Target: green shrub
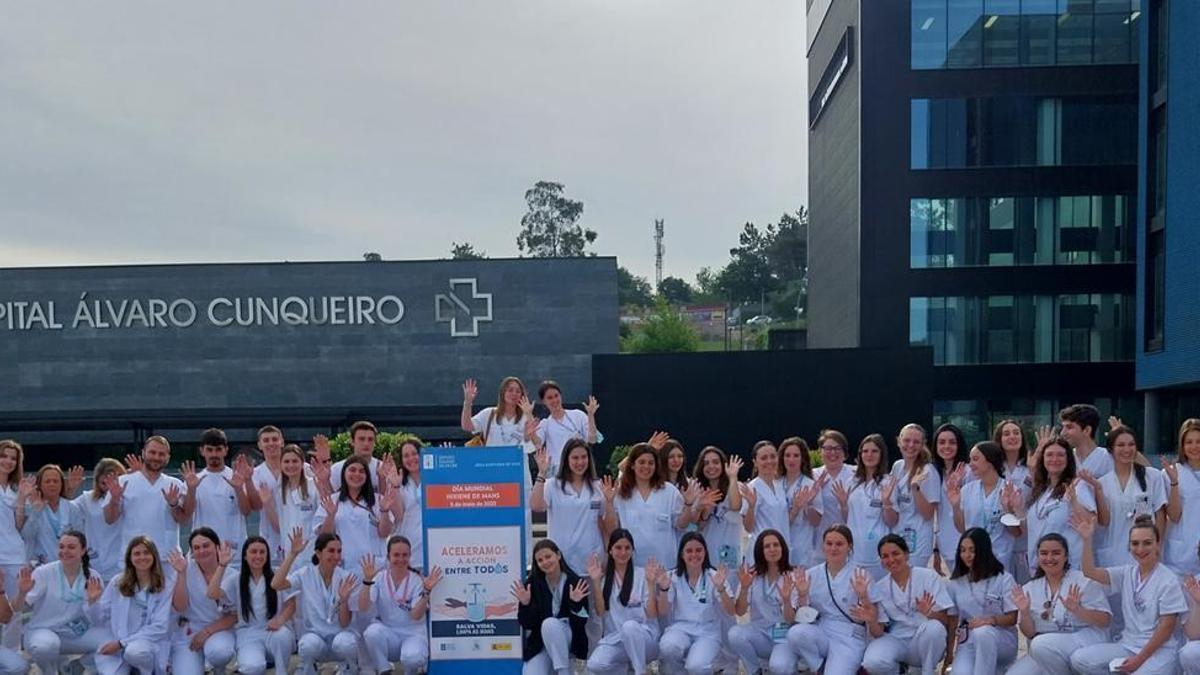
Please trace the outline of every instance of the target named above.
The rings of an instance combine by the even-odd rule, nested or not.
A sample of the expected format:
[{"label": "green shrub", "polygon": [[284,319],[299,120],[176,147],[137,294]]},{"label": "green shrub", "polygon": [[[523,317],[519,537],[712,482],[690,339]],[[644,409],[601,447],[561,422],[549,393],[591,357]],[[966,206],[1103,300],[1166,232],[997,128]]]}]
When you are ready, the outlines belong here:
[{"label": "green shrub", "polygon": [[[392,453],[406,441],[412,439],[424,446],[425,444],[417,435],[402,431],[390,432],[380,431],[376,437],[374,456],[380,459],[387,454]],[[352,450],[350,434],[347,430],[329,439],[332,461],[338,461],[349,456]]]},{"label": "green shrub", "polygon": [[619,465],[630,452],[632,445],[619,445],[614,448],[609,458],[607,465],[608,474],[615,479],[619,472]]}]

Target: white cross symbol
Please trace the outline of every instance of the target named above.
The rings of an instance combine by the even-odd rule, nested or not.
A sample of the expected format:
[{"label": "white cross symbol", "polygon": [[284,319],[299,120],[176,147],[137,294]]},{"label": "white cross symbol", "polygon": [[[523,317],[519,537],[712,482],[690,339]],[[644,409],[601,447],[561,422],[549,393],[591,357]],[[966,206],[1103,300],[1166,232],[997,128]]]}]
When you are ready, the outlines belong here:
[{"label": "white cross symbol", "polygon": [[[477,289],[477,278],[453,278],[449,280],[450,292],[435,295],[435,322],[450,322],[451,337],[478,337],[479,323],[485,321],[492,322],[492,293],[479,293]],[[470,306],[454,292],[456,286],[469,286],[470,291],[469,300],[483,300],[486,308],[485,313],[480,315],[473,314]],[[471,319],[471,327],[460,330],[458,325],[459,311]]]}]

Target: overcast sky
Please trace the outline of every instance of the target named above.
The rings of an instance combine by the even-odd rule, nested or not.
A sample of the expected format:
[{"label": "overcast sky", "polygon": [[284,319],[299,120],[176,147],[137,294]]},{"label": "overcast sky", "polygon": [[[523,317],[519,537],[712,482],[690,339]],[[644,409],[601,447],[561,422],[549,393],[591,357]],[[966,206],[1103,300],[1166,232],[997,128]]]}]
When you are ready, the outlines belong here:
[{"label": "overcast sky", "polygon": [[582,223],[600,233],[595,249],[643,275],[653,276],[653,219],[666,219],[666,274],[691,278],[699,267],[723,265],[744,221],[768,222],[807,202],[804,3],[797,0],[418,0],[340,3],[290,2],[6,3],[0,27],[0,266],[149,262],[358,259],[368,249],[391,259],[447,257],[452,241],[469,242],[497,257],[514,257],[524,191],[541,179],[563,182],[568,195],[585,203]]}]

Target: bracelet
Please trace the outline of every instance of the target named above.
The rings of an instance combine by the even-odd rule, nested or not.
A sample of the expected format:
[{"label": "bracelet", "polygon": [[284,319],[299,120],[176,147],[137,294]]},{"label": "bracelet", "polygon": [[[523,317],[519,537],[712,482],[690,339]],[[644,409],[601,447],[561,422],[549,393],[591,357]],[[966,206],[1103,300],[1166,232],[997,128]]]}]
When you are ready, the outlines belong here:
[{"label": "bracelet", "polygon": [[657,587],[660,592],[665,592],[663,593],[669,592],[670,588],[670,586],[669,586],[665,588],[661,587]]},{"label": "bracelet", "polygon": [[546,482],[546,478],[543,476],[539,474],[535,480],[535,482],[543,483]]},{"label": "bracelet", "polygon": [[1173,487],[1176,487],[1180,484],[1177,482],[1178,481],[1169,483],[1169,485]]},{"label": "bracelet", "polygon": [[370,586],[374,584],[376,582],[373,580],[369,581],[361,581],[362,585],[366,586]]}]

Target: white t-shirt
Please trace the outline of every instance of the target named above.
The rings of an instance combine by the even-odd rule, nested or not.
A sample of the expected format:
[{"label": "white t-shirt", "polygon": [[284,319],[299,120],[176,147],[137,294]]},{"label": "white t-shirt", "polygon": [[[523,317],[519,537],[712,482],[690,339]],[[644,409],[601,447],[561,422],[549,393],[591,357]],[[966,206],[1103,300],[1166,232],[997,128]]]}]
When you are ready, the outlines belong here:
[{"label": "white t-shirt", "polygon": [[716,566],[724,565],[730,570],[735,570],[742,561],[741,546],[744,532],[743,519],[749,503],[742,498],[740,510],[736,511],[731,510],[728,505],[728,496],[712,508],[708,517],[700,522],[700,529],[704,537],[711,563]]},{"label": "white t-shirt", "polygon": [[769,482],[760,477],[756,477],[748,482],[748,487],[756,493],[757,499],[754,508],[754,530],[750,534],[747,546],[747,560],[752,559],[752,551],[757,538],[764,530],[773,529],[785,534],[790,531],[788,492],[783,480],[779,478]]},{"label": "white t-shirt", "polygon": [[[1081,603],[1084,609],[1095,610],[1111,615],[1112,611],[1103,587],[1089,579],[1080,570],[1072,569],[1066,571],[1057,593],[1051,592],[1048,581],[1044,577],[1027,582],[1023,587],[1030,600],[1030,613],[1037,633],[1074,633],[1088,630],[1096,644],[1109,641],[1107,630],[1092,626],[1068,610],[1062,603],[1062,599],[1068,595],[1072,586],[1079,586],[1081,593]],[[1043,619],[1042,615],[1047,602],[1051,602],[1050,619]]]},{"label": "white t-shirt", "polygon": [[[956,615],[961,620],[969,620],[974,618],[995,617],[1018,610],[1010,595],[1015,582],[1009,573],[1001,571],[1001,574],[971,583],[966,575],[950,580],[947,586],[947,590],[954,604],[948,612],[952,615]],[[996,628],[1001,631],[1009,632],[1016,636],[1016,625]]]},{"label": "white t-shirt", "polygon": [[[811,502],[792,519],[788,530],[783,531],[788,538],[789,553],[790,563],[794,566],[806,567],[814,563],[814,543],[817,535],[815,526],[810,523],[807,516],[808,509],[812,509],[821,514],[824,507],[821,497],[817,495]],[[790,506],[797,492],[813,484],[815,480],[802,475],[799,480],[793,481],[786,489],[786,497],[790,512]]]},{"label": "white t-shirt", "polygon": [[1077,471],[1086,470],[1090,472],[1095,478],[1100,478],[1114,470],[1114,463],[1110,452],[1104,447],[1097,446],[1088,455],[1086,459],[1080,459],[1079,454],[1076,450],[1075,455],[1077,467]]},{"label": "white t-shirt", "polygon": [[[357,504],[348,499],[344,501],[338,501],[334,531],[340,536],[342,545],[342,566],[358,575],[361,568],[361,560],[364,555],[371,554],[376,557],[377,562],[383,559],[385,541],[379,535],[378,527],[380,512],[377,504],[369,508],[363,503]],[[327,517],[326,511],[322,508],[317,510],[314,522],[314,538],[320,531]]]},{"label": "white t-shirt", "polygon": [[665,566],[674,562],[677,556],[678,536],[674,525],[683,510],[683,499],[677,488],[673,484],[666,483],[643,499],[635,485],[628,499],[622,497],[618,494],[614,500],[614,505],[621,527],[627,529],[633,535],[635,550],[635,563],[642,567],[652,557]]},{"label": "white t-shirt", "polygon": [[163,495],[173,485],[178,489],[181,501],[188,489],[182,480],[161,473],[153,483],[146,478],[145,471],[120,476],[119,480],[124,488],[121,512],[122,533],[121,544],[122,551],[132,538],[139,535],[146,535],[154,541],[161,557],[165,559],[170,551],[180,548],[180,530]]},{"label": "white t-shirt", "polygon": [[[681,629],[693,637],[706,637],[719,641],[722,636],[721,621],[722,613],[714,579],[714,570],[703,571],[694,589],[688,582],[686,573],[678,575],[674,569],[670,573],[671,582],[668,600],[670,607],[670,627],[677,629]],[[733,595],[734,590],[727,577],[726,592]]]},{"label": "white t-shirt", "polygon": [[[755,576],[751,582],[747,597],[749,608],[749,624],[762,631],[767,631],[773,626],[784,624],[783,609],[783,598],[780,586],[781,578],[777,577],[773,583],[769,582],[764,576]],[[793,591],[788,600],[794,608],[798,600],[797,594]]]},{"label": "white t-shirt", "polygon": [[[330,470],[330,482],[333,492],[337,492],[341,489],[343,468],[347,460],[343,459],[333,464]],[[378,458],[372,456],[369,461],[369,479],[377,494],[379,492],[378,473],[380,462]]]},{"label": "white t-shirt", "polygon": [[[1200,557],[1196,554],[1200,543],[1200,470],[1195,470],[1185,463],[1179,463],[1178,468],[1178,486],[1181,509],[1182,513],[1179,522],[1169,522],[1167,527],[1166,550],[1164,556],[1164,562],[1179,575],[1200,575]],[[1171,487],[1167,484],[1168,495]]]},{"label": "white t-shirt", "polygon": [[313,479],[305,477],[307,498],[298,486],[290,487],[285,501],[281,488],[273,491],[276,513],[280,526],[280,531],[287,534],[286,538],[282,539],[273,553],[273,560],[281,560],[286,553],[286,547],[290,545],[290,534],[297,526],[306,533],[306,547],[297,559],[306,561],[310,558],[315,537],[309,534],[315,531],[314,523],[321,509],[317,487]]},{"label": "white t-shirt", "polygon": [[[188,608],[179,614],[181,621],[185,621],[187,625],[178,627],[177,638],[193,634],[234,611],[234,605],[225,598],[214,600],[208,597],[208,583],[194,559],[188,554],[185,582],[188,594]],[[226,569],[221,579],[221,587],[224,588],[232,576],[236,587],[236,579],[239,572],[233,569]]]},{"label": "white t-shirt", "polygon": [[[973,481],[963,486],[961,494],[961,506],[964,518],[964,524],[967,529],[977,527],[985,529],[990,536],[995,557],[1004,565],[1011,559],[1014,537],[1006,526],[999,521],[1008,510],[1001,503],[1005,482],[1000,478],[989,494],[980,480]],[[940,552],[945,559],[954,560],[957,548],[957,541],[949,550],[944,549]]]},{"label": "white t-shirt", "polygon": [[[918,512],[909,478],[905,459],[895,461],[891,472],[898,482],[893,494],[896,508],[899,514],[899,521],[893,530],[905,538],[910,550],[910,559],[913,565],[924,566],[932,555],[934,528],[933,518],[925,518]],[[935,469],[929,464],[920,469],[919,476],[920,492],[926,501],[936,504],[941,501],[941,482]]]},{"label": "white t-shirt", "polygon": [[[252,486],[247,486],[247,490],[257,490],[259,486],[266,485],[272,494],[278,493],[279,478],[272,471],[268,463],[264,462],[254,467],[252,474]],[[259,522],[259,534],[266,539],[274,561],[278,560],[277,553],[282,547],[279,531],[271,524],[264,512],[260,513]],[[307,470],[308,464],[303,467]]]},{"label": "white t-shirt", "polygon": [[[301,627],[300,633],[312,632],[327,640],[345,629],[338,619],[340,600],[338,596],[338,589],[343,579],[350,573],[341,568],[334,568],[329,587],[324,584],[318,566],[314,565],[306,565],[299,570],[294,571],[287,577],[292,590],[299,594],[297,618]],[[352,594],[350,600],[355,601],[357,596]]]},{"label": "white t-shirt", "polygon": [[604,555],[604,546],[600,526],[600,517],[603,513],[604,498],[599,481],[593,481],[590,489],[586,486],[577,491],[571,483],[564,485],[557,477],[546,480],[543,487],[547,510],[548,537],[559,545],[566,562],[577,575],[586,575],[586,563],[593,554]]},{"label": "white t-shirt", "polygon": [[483,409],[472,417],[474,432],[481,435],[486,433],[484,446],[514,446],[521,447],[525,446],[525,431],[524,416],[517,419],[509,418],[502,418],[498,415],[493,415],[496,408],[492,406]]},{"label": "white t-shirt", "polygon": [[27,540],[29,560],[37,561],[38,564],[44,564],[57,559],[58,545],[62,532],[70,528],[72,524],[79,521],[74,503],[65,499],[60,499],[57,511],[46,503],[39,507],[26,506],[26,526],[23,532]]},{"label": "white t-shirt", "polygon": [[403,499],[404,509],[404,517],[396,528],[396,533],[407,538],[410,542],[411,558],[410,562],[412,567],[420,569],[425,569],[423,541],[423,516],[420,484],[410,476],[408,482],[401,485],[399,497]]},{"label": "white t-shirt", "polygon": [[[237,615],[237,629],[253,628],[265,630],[269,621],[274,617],[268,616],[267,585],[265,575],[257,580],[250,578],[249,588],[251,616],[248,621],[244,616],[240,590],[240,573],[226,573],[222,580],[222,591],[225,597],[225,601],[233,612]],[[276,613],[282,612],[286,601],[292,595],[290,591],[277,592]]]},{"label": "white t-shirt", "polygon": [[859,603],[859,597],[852,584],[855,571],[860,568],[852,564],[846,564],[834,575],[828,574],[825,562],[806,570],[810,585],[808,606],[817,610],[819,623],[825,629],[831,629],[838,635],[844,635],[865,641],[867,637],[865,626],[854,621],[850,613],[851,608]]},{"label": "white t-shirt", "polygon": [[[620,600],[622,579],[620,575],[614,575],[610,596],[605,603],[605,612],[603,616],[604,634],[598,644],[613,646],[621,645],[623,639],[620,630],[624,623],[631,620],[649,627],[655,637],[658,633],[658,621],[647,621],[645,609],[650,590],[645,578],[644,569],[640,567],[634,567],[628,605],[623,605]],[[603,592],[603,583],[591,592],[599,594]]]},{"label": "white t-shirt", "polygon": [[234,475],[233,469],[227,466],[216,472],[206,469],[198,472],[199,481],[195,491],[195,509],[192,519],[192,528],[209,527],[215,531],[223,543],[228,541],[236,553],[235,567],[240,561],[240,549],[247,536],[245,517],[240,510],[237,492],[232,485],[231,481]]},{"label": "white t-shirt", "polygon": [[[44,628],[69,635],[81,636],[91,624],[85,614],[86,590],[86,580],[81,570],[76,576],[73,584],[68,582],[62,568],[62,562],[54,561],[35,568],[32,573],[34,585],[26,596],[26,603],[33,609],[25,625],[27,631]],[[99,574],[92,570],[90,577],[100,580]]]},{"label": "white t-shirt", "polygon": [[[951,561],[954,560],[956,550],[961,533],[955,526],[953,516],[953,507],[948,499],[942,499],[937,506],[937,512],[936,543],[942,557]],[[977,479],[973,471],[968,467],[964,473],[961,485],[965,492],[966,486]],[[945,486],[949,471],[940,478],[941,492],[945,495]],[[967,503],[964,497],[963,504],[965,508]],[[942,461],[939,457],[936,461]]]},{"label": "white t-shirt", "polygon": [[123,566],[124,549],[121,545],[121,525],[119,521],[110,525],[105,521],[104,510],[111,498],[107,493],[99,499],[94,498],[92,492],[88,491],[75,499],[74,521],[71,525],[84,533],[87,539],[91,566],[106,580],[120,572]]},{"label": "white t-shirt", "polygon": [[[815,535],[819,538],[826,528],[843,522],[840,504],[833,490],[833,484],[839,483],[848,490],[854,482],[854,474],[856,469],[854,465],[844,464],[836,476],[831,476],[824,484],[820,495],[822,519]],[[814,480],[819,480],[822,474],[826,473],[827,467],[822,466],[814,469],[813,474]],[[820,541],[814,541],[818,556],[824,556]]]},{"label": "white t-shirt", "polygon": [[[5,487],[0,489],[0,564],[5,566],[22,565],[29,561],[25,551],[25,543],[20,532],[16,527],[15,507],[18,495],[16,489]],[[28,521],[28,511],[26,517]]]},{"label": "white t-shirt", "polygon": [[1167,503],[1166,482],[1161,472],[1153,467],[1144,467],[1146,488],[1142,488],[1135,475],[1135,470],[1131,469],[1124,487],[1121,486],[1115,469],[1099,479],[1109,511],[1109,523],[1104,528],[1103,545],[1096,544],[1097,564],[1103,566],[1127,565],[1134,562],[1128,548],[1129,532],[1137,515],[1154,515]]},{"label": "white t-shirt", "polygon": [[[1026,463],[1021,462],[1014,466],[1005,465],[1005,472],[1004,479],[1013,484],[1021,491],[1021,498],[1023,503],[1027,501],[1032,489],[1032,477]],[[1027,550],[1027,538],[1023,536],[1014,536],[1013,541],[1013,552],[1024,555]],[[1010,566],[1010,562],[1002,560],[1006,567]]]},{"label": "white t-shirt", "polygon": [[884,510],[882,503],[882,485],[872,480],[861,483],[851,483],[847,503],[847,525],[855,537],[852,560],[855,564],[870,569],[878,568],[880,563],[877,548],[879,540],[891,531],[889,527],[883,520]]},{"label": "white t-shirt", "polygon": [[912,567],[910,578],[904,589],[899,588],[890,574],[874,582],[871,588],[871,598],[883,610],[881,618],[889,623],[888,635],[898,639],[907,641],[914,637],[919,627],[928,619],[916,611],[916,603],[927,592],[933,597],[933,610],[945,611],[953,608],[953,602],[948,592],[943,578],[935,572],[926,568]]},{"label": "white t-shirt", "polygon": [[423,577],[411,570],[400,583],[394,583],[390,569],[377,575],[375,582],[369,589],[374,607],[381,623],[390,628],[404,632],[425,634],[425,617],[417,620],[411,619],[411,610],[419,600],[423,591]]},{"label": "white t-shirt", "polygon": [[581,410],[569,409],[564,411],[562,418],[556,418],[552,415],[540,420],[537,429],[537,434],[547,449],[550,461],[550,476],[556,475],[561,458],[561,452],[566,443],[573,438],[578,438],[587,442],[590,428],[587,414]]},{"label": "white t-shirt", "polygon": [[[1025,525],[1027,533],[1027,550],[1029,557],[1029,568],[1034,571],[1037,567],[1037,542],[1040,537],[1049,532],[1056,532],[1064,536],[1068,543],[1071,567],[1078,569],[1081,567],[1082,553],[1082,540],[1077,532],[1069,524],[1072,508],[1066,498],[1052,498],[1053,489],[1047,488],[1034,503],[1028,506]],[[1095,513],[1096,509],[1094,495],[1089,485],[1080,481],[1076,489],[1077,500],[1081,508],[1088,512]]]},{"label": "white t-shirt", "polygon": [[[1105,568],[1111,580],[1106,591],[1111,595],[1119,595],[1124,623],[1120,644],[1136,652],[1146,645],[1157,627],[1160,617],[1170,615],[1185,615],[1189,610],[1180,579],[1164,565],[1158,564],[1146,579],[1142,581],[1137,565],[1125,565]],[[1159,649],[1173,650],[1180,646],[1176,630]]]}]

